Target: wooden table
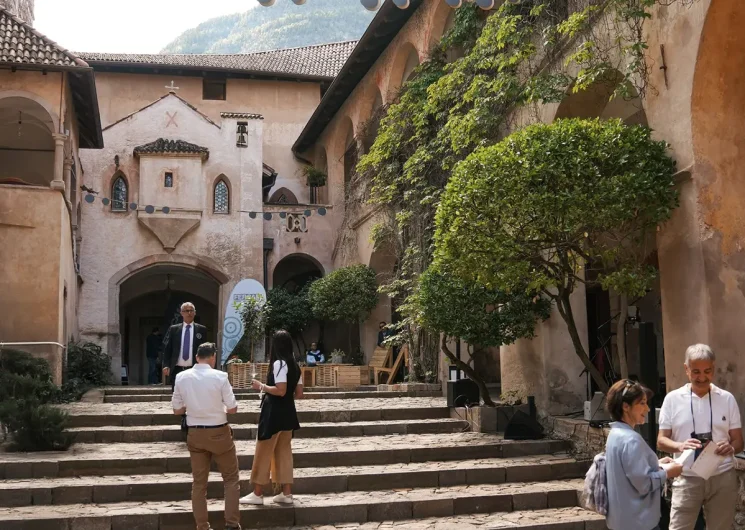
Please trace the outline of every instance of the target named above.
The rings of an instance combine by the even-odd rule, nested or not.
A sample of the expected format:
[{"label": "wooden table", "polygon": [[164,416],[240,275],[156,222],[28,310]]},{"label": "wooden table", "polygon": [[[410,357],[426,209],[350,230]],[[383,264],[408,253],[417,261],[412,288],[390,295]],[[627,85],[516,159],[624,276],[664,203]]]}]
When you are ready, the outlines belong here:
[{"label": "wooden table", "polygon": [[316,366],[301,366],[301,380],[304,387],[316,387]]}]

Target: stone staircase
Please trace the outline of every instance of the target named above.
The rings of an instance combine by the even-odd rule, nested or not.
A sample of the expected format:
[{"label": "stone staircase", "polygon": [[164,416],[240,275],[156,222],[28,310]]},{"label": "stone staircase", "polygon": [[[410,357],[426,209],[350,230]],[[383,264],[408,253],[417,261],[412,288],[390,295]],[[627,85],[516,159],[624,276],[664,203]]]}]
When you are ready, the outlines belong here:
[{"label": "stone staircase", "polygon": [[[452,416],[442,397],[404,391],[378,392],[369,387],[354,390],[316,389],[297,405],[302,426],[293,443],[295,466],[295,506],[241,506],[243,528],[321,529],[489,529],[596,530],[606,528],[603,519],[578,507],[578,491],[588,464],[567,456],[568,443],[556,440],[510,442],[498,436],[469,432],[469,423]],[[170,530],[194,528],[190,502],[191,479],[189,457],[179,429],[179,419],[170,412],[168,389],[157,387],[107,389],[101,403],[78,403],[67,405],[78,442],[66,453],[0,454],[0,530]],[[231,417],[240,462],[242,494],[248,493],[258,410],[257,394],[240,391],[239,413]],[[208,487],[212,528],[222,529],[222,482],[218,473],[212,473]]]}]

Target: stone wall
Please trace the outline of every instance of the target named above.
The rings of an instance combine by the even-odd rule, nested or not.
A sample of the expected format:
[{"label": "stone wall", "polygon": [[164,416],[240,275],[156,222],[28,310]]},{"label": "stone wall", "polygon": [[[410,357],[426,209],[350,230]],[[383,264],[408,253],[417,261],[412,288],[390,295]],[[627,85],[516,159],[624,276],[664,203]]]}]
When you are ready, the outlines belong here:
[{"label": "stone wall", "polygon": [[33,26],[34,18],[34,0],[0,0],[0,6],[6,9],[24,21]]}]

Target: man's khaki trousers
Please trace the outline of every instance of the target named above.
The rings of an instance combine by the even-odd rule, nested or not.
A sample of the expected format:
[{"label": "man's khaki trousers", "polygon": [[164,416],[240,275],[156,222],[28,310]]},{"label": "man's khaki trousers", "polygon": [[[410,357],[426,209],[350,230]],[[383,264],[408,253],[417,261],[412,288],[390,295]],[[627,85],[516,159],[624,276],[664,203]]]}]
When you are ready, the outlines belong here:
[{"label": "man's khaki trousers", "polygon": [[187,443],[190,453],[193,478],[192,495],[192,506],[197,530],[208,530],[210,526],[208,520],[207,493],[207,486],[211,463],[213,457],[223,478],[225,503],[225,524],[226,528],[240,529],[240,521],[239,500],[240,494],[239,467],[231,428],[227,425],[222,427],[213,429],[189,429]]},{"label": "man's khaki trousers", "polygon": [[707,480],[696,477],[680,477],[674,482],[669,530],[693,530],[701,508],[703,506],[707,530],[732,530],[733,526],[739,489],[738,479],[735,470],[731,470],[719,475],[714,476]]}]

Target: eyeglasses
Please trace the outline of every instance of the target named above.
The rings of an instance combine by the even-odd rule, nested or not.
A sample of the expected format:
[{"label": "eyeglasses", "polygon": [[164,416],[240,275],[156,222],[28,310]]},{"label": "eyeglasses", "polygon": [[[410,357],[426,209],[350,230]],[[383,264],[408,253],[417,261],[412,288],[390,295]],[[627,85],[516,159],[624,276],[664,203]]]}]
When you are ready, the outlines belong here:
[{"label": "eyeglasses", "polygon": [[193,309],[185,309],[180,312],[184,313],[193,313],[196,311]]}]

